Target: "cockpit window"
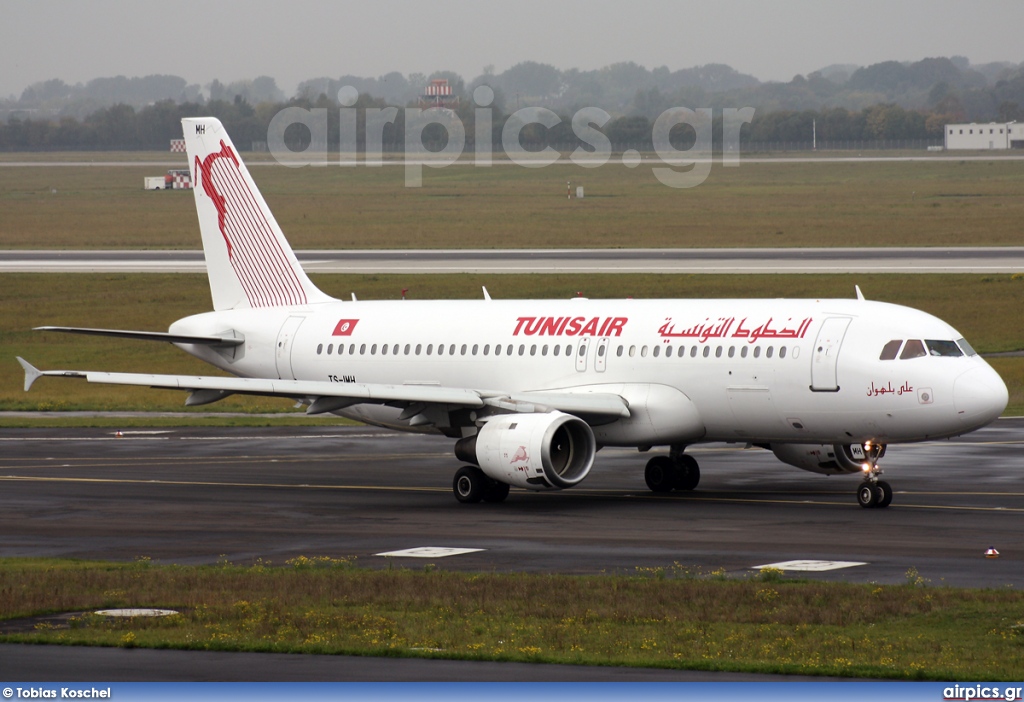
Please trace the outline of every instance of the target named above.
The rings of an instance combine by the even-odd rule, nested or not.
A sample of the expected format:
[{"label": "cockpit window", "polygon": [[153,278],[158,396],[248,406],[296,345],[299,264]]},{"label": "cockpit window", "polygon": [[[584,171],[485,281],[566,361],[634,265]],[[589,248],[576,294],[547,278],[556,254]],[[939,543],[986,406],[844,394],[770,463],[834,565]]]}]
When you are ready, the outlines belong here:
[{"label": "cockpit window", "polygon": [[920,357],[927,355],[922,341],[914,339],[907,341],[899,358],[902,360]]},{"label": "cockpit window", "polygon": [[974,356],[978,354],[969,343],[963,338],[957,339],[957,343],[962,351],[968,356]]},{"label": "cockpit window", "polygon": [[960,349],[954,341],[940,340],[925,340],[930,356],[958,357],[963,355]]},{"label": "cockpit window", "polygon": [[903,341],[901,340],[891,340],[885,344],[878,360],[892,360],[896,358]]}]

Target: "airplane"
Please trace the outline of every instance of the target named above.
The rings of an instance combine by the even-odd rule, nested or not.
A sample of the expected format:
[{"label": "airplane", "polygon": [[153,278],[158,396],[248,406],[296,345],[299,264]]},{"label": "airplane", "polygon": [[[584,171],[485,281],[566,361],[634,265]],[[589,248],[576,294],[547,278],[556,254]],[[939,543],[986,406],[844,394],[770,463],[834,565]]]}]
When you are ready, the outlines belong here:
[{"label": "airplane", "polygon": [[463,464],[453,478],[453,493],[460,503],[502,502],[513,487],[539,491],[573,488],[589,475],[601,447],[664,448],[645,463],[645,482],[654,493],[696,489],[701,470],[686,448],[705,442],[727,442],[768,449],[782,462],[817,474],[860,474],[856,500],[864,508],[888,507],[894,495],[878,464],[888,445],[952,437],[978,429],[996,419],[1008,404],[1008,390],[999,376],[952,326],[929,314],[903,306],[867,300],[857,287],[855,299],[630,299],[494,300],[483,289],[483,299],[451,301],[341,301],[326,295],[309,280],[220,121],[211,117],[182,119],[214,311],[181,318],[163,332],[45,326],[37,329],[170,343],[233,377],[38,369],[23,359],[26,392],[42,375],[188,391],[186,406],[207,405],[234,394],[286,397],[303,404],[310,415],[327,413],[397,430],[437,433],[454,440],[454,454]]}]

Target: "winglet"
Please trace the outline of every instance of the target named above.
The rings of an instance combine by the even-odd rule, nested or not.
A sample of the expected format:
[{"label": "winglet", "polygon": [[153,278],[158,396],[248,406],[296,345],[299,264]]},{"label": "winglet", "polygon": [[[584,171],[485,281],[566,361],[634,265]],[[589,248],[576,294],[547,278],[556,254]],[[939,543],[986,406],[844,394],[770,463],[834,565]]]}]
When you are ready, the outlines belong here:
[{"label": "winglet", "polygon": [[44,373],[19,356],[17,359],[25,371],[25,376],[24,391],[28,392],[35,381],[44,374]]},{"label": "winglet", "polygon": [[865,299],[864,295],[859,287],[859,285],[855,285],[856,294],[858,300],[864,301]]}]

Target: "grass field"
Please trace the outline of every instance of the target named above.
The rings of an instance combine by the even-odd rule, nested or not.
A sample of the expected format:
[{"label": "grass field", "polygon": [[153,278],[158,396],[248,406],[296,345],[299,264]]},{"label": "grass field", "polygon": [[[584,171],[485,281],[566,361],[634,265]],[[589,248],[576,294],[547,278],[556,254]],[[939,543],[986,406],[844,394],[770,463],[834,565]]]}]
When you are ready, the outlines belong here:
[{"label": "grass field", "polygon": [[[0,637],[0,641],[167,648],[345,654],[634,666],[932,680],[1019,680],[1024,665],[1023,592],[1011,590],[971,590],[930,586],[911,569],[903,586],[789,581],[776,569],[748,578],[700,572],[682,565],[611,575],[463,574],[426,567],[422,570],[355,568],[352,558],[300,557],[279,565],[155,566],[144,558],[130,564],[11,559],[0,560],[0,620],[58,612],[81,612],[62,625],[40,623]],[[150,606],[180,611],[167,618],[112,620],[92,614],[93,609]]]},{"label": "grass field", "polygon": [[[631,170],[613,163],[592,170],[563,164],[535,170],[516,166],[424,168],[423,188],[405,188],[403,167],[313,168],[253,167],[253,175],[295,248],[449,248],[919,246],[1020,245],[1024,210],[1024,162],[996,159],[981,161],[798,163],[743,163],[737,168],[714,167],[704,184],[684,191],[661,185],[646,164]],[[0,167],[0,248],[199,248],[193,196],[187,191],[142,191],[143,176],[163,174],[163,167]],[[566,199],[566,181],[585,187],[585,199]]]},{"label": "grass field", "polygon": [[[175,319],[210,309],[209,292],[205,276],[172,274],[71,274],[11,274],[0,277],[0,357],[6,370],[0,377],[0,410],[119,410],[182,411],[183,392],[87,384],[80,381],[44,378],[27,394],[22,390],[23,374],[14,357],[19,354],[43,369],[66,368],[119,371],[210,374],[213,369],[168,345],[31,331],[34,326],[63,325],[164,331]],[[894,276],[890,275],[734,275],[608,275],[592,276],[560,275],[528,275],[314,276],[315,282],[330,294],[345,300],[353,290],[361,300],[398,298],[404,287],[412,299],[457,298],[480,299],[480,286],[485,284],[494,298],[568,298],[581,291],[591,298],[648,297],[852,297],[857,283],[869,298],[909,305],[933,313],[951,323],[982,353],[1024,349],[1024,330],[1019,322],[1024,303],[1024,276],[935,275]],[[1011,391],[1009,413],[1024,413],[1024,357],[992,359]],[[291,412],[291,401],[233,396],[199,411]]]}]

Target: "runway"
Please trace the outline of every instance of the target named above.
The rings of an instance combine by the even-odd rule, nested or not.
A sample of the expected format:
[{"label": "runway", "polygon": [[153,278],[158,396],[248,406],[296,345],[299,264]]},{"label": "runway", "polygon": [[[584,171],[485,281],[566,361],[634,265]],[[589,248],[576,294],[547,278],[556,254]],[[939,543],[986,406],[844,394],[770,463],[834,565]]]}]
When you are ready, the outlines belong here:
[{"label": "runway", "polygon": [[[979,587],[1024,587],[1024,474],[1019,457],[1024,440],[1024,419],[1012,418],[957,440],[891,447],[883,465],[896,494],[887,510],[862,510],[854,499],[857,477],[822,477],[781,464],[767,451],[720,444],[690,449],[702,466],[702,482],[696,491],[662,496],[648,492],[643,480],[644,453],[614,449],[600,451],[594,470],[581,487],[564,492],[536,493],[514,490],[504,504],[457,504],[449,488],[457,464],[448,439],[352,427],[244,429],[212,428],[125,430],[120,438],[110,429],[11,429],[0,434],[0,556],[43,556],[128,560],[142,556],[173,563],[251,562],[258,557],[278,564],[298,555],[355,556],[363,567],[387,567],[389,561],[420,568],[423,559],[380,557],[385,552],[421,547],[482,549],[462,555],[431,555],[436,567],[469,571],[599,573],[678,564],[705,571],[724,569],[730,577],[744,577],[763,564],[808,559],[864,564],[800,576],[859,582],[902,583],[911,567],[933,583]],[[1001,558],[985,559],[987,548],[998,548]]]},{"label": "runway", "polygon": [[[306,272],[344,274],[418,274],[463,273],[496,274],[549,273],[595,274],[599,273],[728,274],[811,273],[947,273],[1010,274],[1024,272],[1024,247],[910,247],[902,248],[696,249],[564,249],[458,250],[304,250],[295,252]],[[0,272],[205,273],[202,251],[181,251],[83,250],[79,251],[25,250],[0,250]]]}]

